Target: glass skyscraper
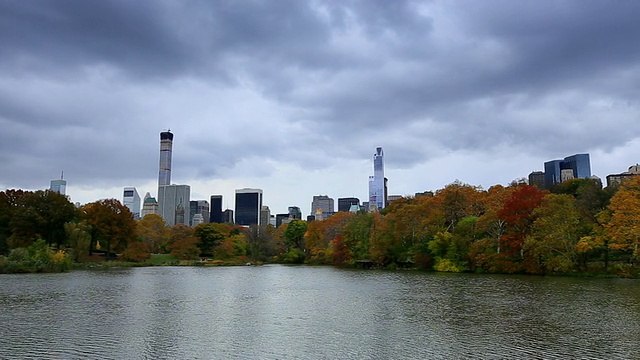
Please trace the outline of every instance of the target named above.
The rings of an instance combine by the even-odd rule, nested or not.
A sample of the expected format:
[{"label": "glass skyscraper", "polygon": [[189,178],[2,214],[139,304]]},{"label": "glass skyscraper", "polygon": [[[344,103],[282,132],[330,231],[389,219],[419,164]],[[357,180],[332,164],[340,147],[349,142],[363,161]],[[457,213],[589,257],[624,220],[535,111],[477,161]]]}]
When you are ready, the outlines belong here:
[{"label": "glass skyscraper", "polygon": [[545,188],[549,188],[555,185],[560,184],[563,180],[563,171],[571,174],[573,178],[580,178],[585,179],[591,177],[590,158],[589,154],[576,154],[571,156],[566,157],[562,160],[552,160],[544,163],[544,182]]},{"label": "glass skyscraper", "polygon": [[263,194],[261,189],[255,189],[245,188],[236,190],[235,207],[235,223],[239,225],[249,226],[250,225],[260,225],[260,212],[262,208],[262,200]]},{"label": "glass skyscraper", "polygon": [[376,152],[373,156],[374,171],[374,175],[369,177],[369,202],[370,210],[378,210],[382,209],[386,206],[385,191],[385,183],[383,153],[382,147],[377,147]]}]

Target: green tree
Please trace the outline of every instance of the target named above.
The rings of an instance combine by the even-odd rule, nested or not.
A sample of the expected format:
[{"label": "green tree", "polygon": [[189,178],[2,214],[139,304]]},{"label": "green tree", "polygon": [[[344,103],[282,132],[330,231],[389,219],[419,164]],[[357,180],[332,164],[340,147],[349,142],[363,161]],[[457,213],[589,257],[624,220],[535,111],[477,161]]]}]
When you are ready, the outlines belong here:
[{"label": "green tree", "polygon": [[42,238],[50,246],[55,245],[59,247],[65,245],[66,235],[64,228],[64,224],[74,220],[77,215],[77,209],[65,196],[49,190],[41,190],[33,192],[25,192],[17,199],[10,223],[12,233],[9,242],[15,246],[28,246],[37,239]]},{"label": "green tree", "polygon": [[577,270],[579,265],[579,255],[577,245],[581,239],[589,234],[589,228],[577,206],[575,198],[570,195],[562,194],[548,194],[532,214],[535,219],[532,225],[532,232],[526,237],[523,247],[526,254],[531,257],[530,266],[525,270],[530,273],[547,272],[556,272],[565,273]]},{"label": "green tree", "polygon": [[64,226],[67,237],[68,244],[72,251],[71,257],[76,262],[82,262],[86,257],[90,249],[91,243],[91,228],[86,222],[82,221],[80,222],[74,222],[66,223]]},{"label": "green tree", "polygon": [[230,236],[231,232],[231,227],[229,224],[209,223],[201,223],[195,227],[194,232],[195,237],[199,238],[198,247],[199,247],[201,256],[212,256],[214,252],[214,248],[217,246]]},{"label": "green tree", "polygon": [[199,258],[200,254],[200,249],[198,245],[200,241],[194,234],[194,229],[183,224],[174,225],[170,230],[170,239],[169,250],[171,255],[179,259],[186,260],[194,260]]}]

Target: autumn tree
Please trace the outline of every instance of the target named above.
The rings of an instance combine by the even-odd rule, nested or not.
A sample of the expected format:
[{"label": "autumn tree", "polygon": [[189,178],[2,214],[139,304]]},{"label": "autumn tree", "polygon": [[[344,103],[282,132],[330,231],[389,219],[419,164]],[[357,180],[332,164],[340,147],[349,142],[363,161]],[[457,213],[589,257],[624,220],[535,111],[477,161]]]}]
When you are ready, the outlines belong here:
[{"label": "autumn tree", "polygon": [[631,262],[637,261],[640,256],[640,183],[640,176],[636,176],[623,181],[619,189],[613,197],[607,209],[610,213],[610,217],[604,225],[605,234],[609,239],[609,245],[611,249],[619,251],[626,255],[627,260]]},{"label": "autumn tree", "polygon": [[112,252],[121,252],[128,246],[129,242],[135,241],[136,237],[136,223],[130,210],[119,201],[115,199],[104,199],[84,205],[81,209],[81,216],[91,228],[91,249],[96,248],[98,244],[106,250],[107,258],[111,257]]},{"label": "autumn tree", "polygon": [[151,253],[168,253],[168,248],[170,236],[170,230],[163,218],[156,214],[146,214],[137,224],[137,235],[146,246]]},{"label": "autumn tree", "polygon": [[184,224],[178,224],[170,228],[170,235],[169,250],[171,255],[182,260],[194,260],[199,258],[201,250],[198,246],[200,241],[194,234],[194,229]]}]

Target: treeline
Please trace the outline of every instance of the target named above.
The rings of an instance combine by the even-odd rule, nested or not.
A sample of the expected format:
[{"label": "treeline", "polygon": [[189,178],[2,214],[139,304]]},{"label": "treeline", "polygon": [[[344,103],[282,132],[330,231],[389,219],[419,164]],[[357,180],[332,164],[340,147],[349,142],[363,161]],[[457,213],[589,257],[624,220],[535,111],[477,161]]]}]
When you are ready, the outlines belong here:
[{"label": "treeline", "polygon": [[[326,220],[309,222],[296,220],[278,227],[241,227],[230,224],[201,224],[195,227],[180,225],[169,227],[159,215],[148,215],[136,222],[128,209],[115,199],[100,200],[77,208],[62,195],[49,191],[8,190],[0,193],[0,256],[0,269],[19,268],[18,263],[29,264],[31,271],[55,271],[51,264],[61,263],[61,253],[72,262],[90,262],[98,256],[105,260],[121,259],[143,263],[153,254],[171,254],[175,259],[216,261],[224,263],[269,262],[321,264],[394,268],[405,267],[454,272],[525,273],[531,274],[612,273],[622,276],[638,276],[637,260],[640,255],[640,177],[626,180],[620,187],[603,189],[598,180],[578,179],[567,181],[547,191],[522,183],[513,183],[508,186],[495,185],[487,190],[456,181],[433,194],[396,200],[379,213],[338,213]],[[36,252],[57,258],[48,262],[48,267],[39,270],[30,256]]]},{"label": "treeline", "polygon": [[640,176],[626,181],[620,187],[603,189],[599,181],[590,179],[576,179],[565,182],[547,191],[522,183],[513,183],[506,187],[498,185],[486,190],[456,181],[431,195],[397,200],[379,213],[338,214],[324,221],[309,223],[305,237],[307,261],[340,264],[371,264],[387,267],[413,267],[453,272],[524,273],[530,274],[613,273],[622,276],[638,276],[637,260],[640,255]]}]

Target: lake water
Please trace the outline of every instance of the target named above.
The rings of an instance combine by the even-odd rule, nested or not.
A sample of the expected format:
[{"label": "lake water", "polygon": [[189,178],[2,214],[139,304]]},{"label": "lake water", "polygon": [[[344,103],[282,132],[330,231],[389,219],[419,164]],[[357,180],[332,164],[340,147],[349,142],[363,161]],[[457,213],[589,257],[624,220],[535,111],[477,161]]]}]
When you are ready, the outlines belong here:
[{"label": "lake water", "polygon": [[60,274],[0,275],[0,358],[15,359],[311,359],[640,359],[640,282],[636,280],[568,278],[348,270],[325,267],[293,267],[272,265],[257,267],[155,267],[76,271]]}]

